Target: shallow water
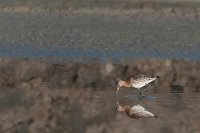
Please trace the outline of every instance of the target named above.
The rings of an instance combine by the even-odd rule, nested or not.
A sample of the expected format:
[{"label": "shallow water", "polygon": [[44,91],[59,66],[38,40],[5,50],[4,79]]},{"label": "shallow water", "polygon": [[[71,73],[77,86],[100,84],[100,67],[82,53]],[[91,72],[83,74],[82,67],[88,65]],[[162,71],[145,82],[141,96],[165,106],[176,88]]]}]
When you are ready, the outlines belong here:
[{"label": "shallow water", "polygon": [[[199,130],[197,122],[200,118],[199,112],[200,106],[199,107],[200,94],[195,92],[191,92],[187,93],[175,91],[157,92],[152,92],[151,90],[145,94],[145,98],[139,101],[139,96],[138,91],[132,90],[123,90],[124,92],[118,97],[115,96],[115,92],[103,91],[96,92],[92,92],[92,95],[98,100],[99,104],[110,102],[110,110],[106,113],[116,113],[116,120],[114,125],[118,127],[115,131],[122,132],[130,132],[134,131],[143,132],[177,132],[180,130],[183,132],[198,132]],[[134,119],[127,116],[125,112],[119,112],[115,109],[117,105],[117,100],[121,106],[127,105],[130,106],[139,105],[143,106],[147,110],[154,114],[158,115],[158,118],[148,118]],[[162,87],[162,84],[158,86]]]},{"label": "shallow water", "polygon": [[[200,107],[198,106],[200,97],[199,93],[193,92],[189,92],[189,94],[182,92],[164,92],[166,93],[158,92],[152,92],[151,90],[146,93],[145,92],[144,98],[140,99],[139,100],[139,96],[138,91],[133,89],[134,90],[122,90],[128,92],[124,92],[118,96],[115,95],[115,92],[107,91],[93,91],[92,94],[95,98],[99,99],[100,101],[109,98],[110,100],[111,98],[114,106],[117,100],[118,100],[124,104],[132,102],[135,103],[146,102],[149,107],[150,106],[158,106],[158,108],[164,106],[168,106],[169,108],[169,110],[174,109],[173,107],[181,108],[186,110],[191,109],[193,109],[197,111]],[[164,116],[167,117],[168,114],[164,114],[160,116]],[[160,112],[160,110],[157,111]],[[148,105],[149,104],[150,102],[150,105]]]},{"label": "shallow water", "polygon": [[[0,114],[1,118],[0,123],[2,126],[1,132],[11,131],[16,132],[37,132],[41,130],[45,132],[84,132],[88,133],[111,132],[160,132],[196,132],[200,131],[198,122],[200,118],[199,112],[200,108],[199,103],[200,99],[199,86],[200,74],[198,61],[160,60],[138,60],[134,62],[129,62],[129,64],[121,63],[89,63],[57,62],[41,59],[32,59],[28,58],[24,59],[4,58],[0,58],[0,83],[1,87],[0,102]],[[160,75],[160,79],[151,84],[151,87],[144,92],[145,98],[139,100],[138,90],[133,89],[121,89],[118,96],[115,95],[116,89],[116,85],[115,80],[120,79],[125,80],[128,75],[133,72],[139,72],[151,75]],[[158,115],[158,118],[148,118],[134,119],[126,115],[125,112],[120,112],[116,111],[117,101],[121,106],[126,105],[131,106],[139,104],[152,113]]]}]

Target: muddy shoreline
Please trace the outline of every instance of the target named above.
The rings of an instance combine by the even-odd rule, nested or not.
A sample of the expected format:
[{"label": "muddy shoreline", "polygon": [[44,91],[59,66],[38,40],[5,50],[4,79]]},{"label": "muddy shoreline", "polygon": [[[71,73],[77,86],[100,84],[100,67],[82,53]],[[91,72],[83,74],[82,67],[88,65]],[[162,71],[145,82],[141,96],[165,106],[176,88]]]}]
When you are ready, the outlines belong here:
[{"label": "muddy shoreline", "polygon": [[[31,1],[23,2],[16,0],[11,3],[9,2],[2,1],[0,5],[0,11],[14,12],[18,12],[41,13],[45,13],[43,12],[50,13],[81,13],[87,12],[99,14],[122,14],[143,15],[147,14],[152,16],[158,14],[156,15],[173,16],[190,16],[197,17],[199,16],[200,6],[200,1],[184,1],[180,0],[176,1],[162,1],[158,0],[154,1],[148,0],[150,1],[139,1],[135,0],[123,1],[118,1],[114,0],[104,1],[91,0],[82,2],[78,0],[70,1],[53,1],[37,2]],[[109,8],[109,12],[105,10]]]}]

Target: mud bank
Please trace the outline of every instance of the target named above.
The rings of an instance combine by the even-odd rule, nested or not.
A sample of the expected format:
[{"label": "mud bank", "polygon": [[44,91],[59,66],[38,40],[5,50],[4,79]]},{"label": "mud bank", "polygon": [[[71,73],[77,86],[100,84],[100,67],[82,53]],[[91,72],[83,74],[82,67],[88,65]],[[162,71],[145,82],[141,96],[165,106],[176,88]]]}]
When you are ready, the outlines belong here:
[{"label": "mud bank", "polygon": [[175,16],[188,16],[199,17],[200,9],[200,1],[198,0],[187,1],[181,0],[174,0],[176,1],[169,0],[165,1],[155,0],[148,0],[144,1],[132,0],[123,0],[125,1],[113,0],[102,1],[96,0],[87,0],[83,2],[79,0],[72,0],[74,1],[69,0],[67,1],[63,0],[55,1],[51,0],[47,1],[29,1],[14,0],[11,2],[1,0],[0,7],[0,11],[13,12],[21,12],[42,13],[46,12],[47,13],[72,13],[86,13],[99,14],[104,15],[102,14],[113,15],[125,14],[136,15],[148,15],[152,16],[154,15]]}]

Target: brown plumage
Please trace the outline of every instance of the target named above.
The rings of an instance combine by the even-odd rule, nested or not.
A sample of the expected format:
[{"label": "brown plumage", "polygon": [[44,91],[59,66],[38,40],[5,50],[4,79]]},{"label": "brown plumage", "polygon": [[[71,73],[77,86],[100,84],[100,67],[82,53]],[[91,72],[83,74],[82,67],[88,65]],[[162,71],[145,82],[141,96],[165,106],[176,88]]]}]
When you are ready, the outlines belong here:
[{"label": "brown plumage", "polygon": [[124,81],[120,80],[119,81],[117,85],[117,90],[116,95],[121,87],[126,87],[124,88],[129,87],[137,88],[139,91],[140,93],[140,88],[147,86],[147,85],[158,78],[159,78],[159,76],[151,77],[147,76],[143,74],[139,74],[135,75],[131,74],[127,80],[128,81]]},{"label": "brown plumage", "polygon": [[117,103],[117,111],[121,112],[125,112],[127,116],[128,116],[134,119],[147,118],[158,118],[158,116],[152,113],[147,110],[142,106],[139,104],[138,104],[131,106],[127,106],[129,105],[122,106]]}]

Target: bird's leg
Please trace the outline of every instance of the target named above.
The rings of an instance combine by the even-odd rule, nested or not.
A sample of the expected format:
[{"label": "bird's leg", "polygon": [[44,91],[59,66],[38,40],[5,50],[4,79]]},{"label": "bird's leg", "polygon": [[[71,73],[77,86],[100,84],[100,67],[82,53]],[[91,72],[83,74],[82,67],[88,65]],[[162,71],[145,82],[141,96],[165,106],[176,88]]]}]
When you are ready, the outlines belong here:
[{"label": "bird's leg", "polygon": [[145,107],[146,108],[148,109],[149,107],[144,100],[140,100],[139,103],[141,102]]},{"label": "bird's leg", "polygon": [[143,92],[147,89],[148,89],[152,86],[149,84],[147,84],[145,88],[144,86]]},{"label": "bird's leg", "polygon": [[139,89],[138,88],[139,95],[142,95],[142,91]]},{"label": "bird's leg", "polygon": [[143,97],[142,90],[138,89],[139,93],[139,101],[143,99]]},{"label": "bird's leg", "polygon": [[140,99],[145,98],[144,91],[152,86],[149,84],[147,86],[142,88],[138,89],[139,93],[139,99],[142,100]]},{"label": "bird's leg", "polygon": [[151,87],[150,83],[149,85],[146,86],[148,87],[146,87],[141,90],[141,94],[144,99],[145,97],[144,92],[147,91],[145,90]]},{"label": "bird's leg", "polygon": [[143,96],[141,95],[139,95],[139,100],[140,102],[143,98]]}]

